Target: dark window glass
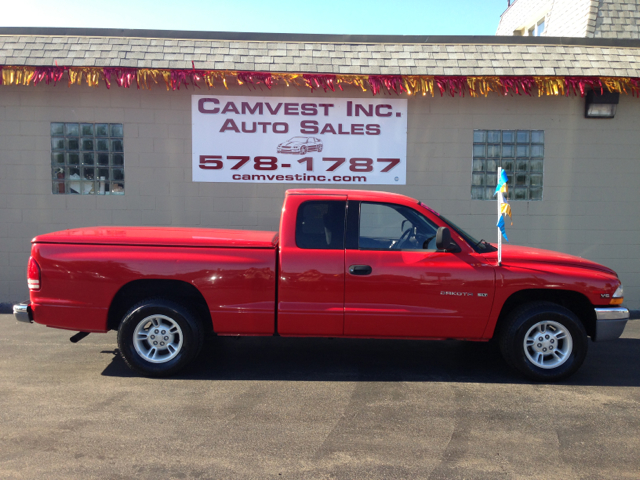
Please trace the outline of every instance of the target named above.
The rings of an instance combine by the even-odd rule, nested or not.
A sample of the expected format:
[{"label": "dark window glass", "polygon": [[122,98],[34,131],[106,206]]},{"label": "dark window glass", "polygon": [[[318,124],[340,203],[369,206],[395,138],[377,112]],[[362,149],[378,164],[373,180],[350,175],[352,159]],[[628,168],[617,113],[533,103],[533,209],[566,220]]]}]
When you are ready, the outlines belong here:
[{"label": "dark window glass", "polygon": [[301,204],[297,212],[296,227],[296,243],[299,248],[310,249],[344,249],[344,238],[346,201],[309,201]]},{"label": "dark window glass", "polygon": [[362,202],[360,211],[359,234],[359,248],[369,250],[402,250],[435,249],[435,238],[437,231],[437,226],[420,213],[413,209],[405,206],[393,204]]}]

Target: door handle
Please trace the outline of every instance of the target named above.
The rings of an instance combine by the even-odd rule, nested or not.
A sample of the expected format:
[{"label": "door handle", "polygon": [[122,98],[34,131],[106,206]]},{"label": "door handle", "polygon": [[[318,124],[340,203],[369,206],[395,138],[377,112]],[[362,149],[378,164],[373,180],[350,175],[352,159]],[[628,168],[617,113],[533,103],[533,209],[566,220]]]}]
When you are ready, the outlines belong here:
[{"label": "door handle", "polygon": [[372,273],[372,267],[368,265],[353,265],[349,267],[349,273],[353,275],[368,275]]}]

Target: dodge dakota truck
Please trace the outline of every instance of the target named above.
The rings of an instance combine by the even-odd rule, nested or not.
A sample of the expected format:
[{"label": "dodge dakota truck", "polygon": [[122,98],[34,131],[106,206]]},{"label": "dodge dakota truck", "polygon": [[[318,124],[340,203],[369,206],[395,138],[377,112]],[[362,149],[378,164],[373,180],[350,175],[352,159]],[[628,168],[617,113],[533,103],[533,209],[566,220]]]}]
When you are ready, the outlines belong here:
[{"label": "dodge dakota truck", "polygon": [[495,338],[507,363],[534,381],[554,381],[568,377],[581,366],[587,353],[588,342],[618,339],[625,327],[630,312],[621,306],[624,290],[614,270],[576,256],[521,246],[504,246],[500,265],[495,246],[475,238],[420,201],[397,194],[369,191],[314,189],[287,190],[278,232],[194,228],[110,227],[77,228],[34,237],[27,272],[30,302],[13,307],[18,320],[78,331],[75,340],[89,333],[116,330],[119,350],[127,365],[140,374],[157,377],[174,374],[197,357],[206,334],[229,335],[374,338],[487,341]]}]

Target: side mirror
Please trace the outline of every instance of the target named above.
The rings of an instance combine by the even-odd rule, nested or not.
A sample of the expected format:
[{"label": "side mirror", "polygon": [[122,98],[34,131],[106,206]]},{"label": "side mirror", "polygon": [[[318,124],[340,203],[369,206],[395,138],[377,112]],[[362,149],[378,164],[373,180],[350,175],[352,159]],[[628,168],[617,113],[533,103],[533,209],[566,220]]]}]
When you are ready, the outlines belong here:
[{"label": "side mirror", "polygon": [[437,231],[436,238],[436,246],[439,251],[450,252],[454,252],[459,251],[459,247],[452,241],[450,231],[447,227],[439,227]]}]

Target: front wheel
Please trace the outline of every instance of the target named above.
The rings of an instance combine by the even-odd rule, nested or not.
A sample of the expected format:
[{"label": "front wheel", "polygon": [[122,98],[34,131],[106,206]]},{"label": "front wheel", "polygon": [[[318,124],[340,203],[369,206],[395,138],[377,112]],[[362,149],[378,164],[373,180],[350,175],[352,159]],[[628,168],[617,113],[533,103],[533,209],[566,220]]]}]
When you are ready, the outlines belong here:
[{"label": "front wheel", "polygon": [[500,349],[507,363],[531,379],[538,381],[557,381],[568,377],[577,371],[584,361],[588,346],[587,336],[583,325],[573,312],[559,305],[549,302],[532,302],[516,309],[508,315],[499,336]]},{"label": "front wheel", "polygon": [[161,377],[173,374],[183,368],[197,356],[203,344],[203,332],[201,324],[188,308],[175,302],[158,298],[154,298],[141,301],[132,307],[124,316],[118,331],[118,345],[122,356],[126,364],[133,370],[146,376],[155,377]]}]

